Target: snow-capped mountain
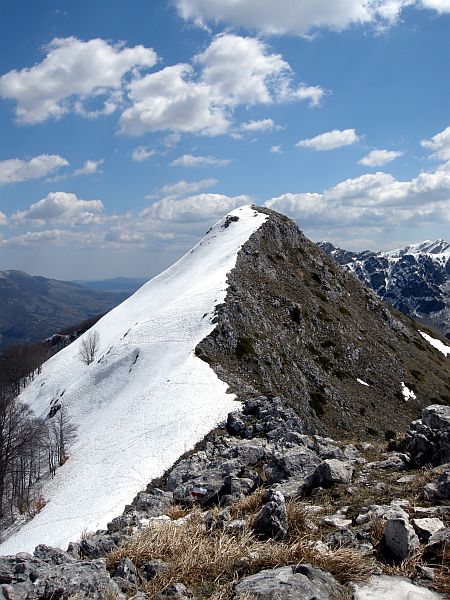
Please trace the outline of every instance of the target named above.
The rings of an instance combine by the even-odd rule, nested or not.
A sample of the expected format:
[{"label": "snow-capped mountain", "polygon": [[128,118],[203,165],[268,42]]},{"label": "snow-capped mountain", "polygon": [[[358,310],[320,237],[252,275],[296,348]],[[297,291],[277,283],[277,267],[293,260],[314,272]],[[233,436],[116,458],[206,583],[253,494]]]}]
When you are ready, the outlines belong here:
[{"label": "snow-capped mountain", "polygon": [[37,516],[0,547],[1,554],[32,550],[40,543],[62,547],[79,538],[85,529],[94,530],[103,527],[153,478],[162,474],[179,456],[192,447],[236,406],[233,395],[227,393],[227,385],[219,379],[206,363],[194,355],[197,343],[212,331],[215,306],[224,301],[227,289],[226,274],[234,267],[239,249],[267,217],[249,207],[242,207],[218,222],[198,245],[169,269],[153,279],[99,321],[93,328],[99,338],[99,348],[93,363],[87,366],[78,355],[87,333],[44,363],[42,373],[22,392],[22,398],[38,416],[45,418],[62,405],[79,432],[69,459],[42,492],[48,503]]},{"label": "snow-capped mountain", "polygon": [[[104,528],[136,495],[206,435],[237,406],[235,401],[282,396],[300,418],[304,432],[366,439],[367,435],[383,438],[405,429],[429,403],[449,402],[450,368],[445,341],[423,337],[412,320],[387,306],[376,295],[317,248],[289,218],[264,208],[246,206],[234,211],[219,221],[187,255],[97,322],[91,330],[50,359],[20,396],[38,416],[51,420],[64,410],[79,432],[68,459],[41,491],[46,504],[39,513],[0,546],[0,555],[32,550],[38,543],[62,547],[80,538],[82,532]],[[92,364],[80,359],[80,352],[91,336],[98,336]]]},{"label": "snow-capped mountain", "polygon": [[392,251],[380,252],[367,251],[353,252],[341,249],[328,242],[319,242],[319,247],[337,262],[352,272],[362,281],[371,288],[384,300],[406,314],[432,325],[450,338],[450,244],[442,239],[434,241],[427,241],[406,246]]}]

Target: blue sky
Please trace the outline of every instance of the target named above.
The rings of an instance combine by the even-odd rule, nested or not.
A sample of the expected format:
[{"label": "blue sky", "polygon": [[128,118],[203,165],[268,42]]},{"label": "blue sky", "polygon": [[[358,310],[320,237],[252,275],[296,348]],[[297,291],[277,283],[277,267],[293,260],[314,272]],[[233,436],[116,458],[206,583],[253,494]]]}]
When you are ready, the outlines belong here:
[{"label": "blue sky", "polygon": [[313,240],[326,239],[349,249],[393,247],[428,238],[449,237],[450,209],[450,0],[173,0],[19,1],[0,5],[0,269],[18,269],[59,279],[154,275],[184,253],[220,216],[239,205],[255,202],[289,214]]}]

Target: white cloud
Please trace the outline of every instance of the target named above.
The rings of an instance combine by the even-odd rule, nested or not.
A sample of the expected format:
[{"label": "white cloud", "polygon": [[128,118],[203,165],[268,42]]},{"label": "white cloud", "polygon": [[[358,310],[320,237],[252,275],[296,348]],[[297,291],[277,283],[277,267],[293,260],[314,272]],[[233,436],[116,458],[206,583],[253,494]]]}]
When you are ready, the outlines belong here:
[{"label": "white cloud", "polygon": [[104,163],[104,159],[96,161],[92,160],[86,160],[82,167],[78,169],[73,172],[72,176],[78,176],[89,175],[94,174],[99,172],[99,167]]},{"label": "white cloud", "polygon": [[145,160],[157,154],[157,151],[144,146],[140,146],[136,148],[135,148],[132,153],[132,160],[136,162],[140,162]]},{"label": "white cloud", "polygon": [[280,145],[275,145],[271,147],[270,152],[272,153],[279,154],[283,154],[282,147],[281,143]]},{"label": "white cloud", "polygon": [[348,129],[344,130],[335,130],[323,133],[312,138],[300,140],[296,145],[298,147],[302,147],[311,148],[318,151],[327,151],[354,144],[360,140],[360,138],[356,133],[355,129]]},{"label": "white cloud", "polygon": [[369,167],[378,167],[383,166],[391,162],[397,158],[402,156],[403,152],[399,151],[377,150],[373,150],[361,159],[357,163]]},{"label": "white cloud", "polygon": [[2,212],[0,210],[0,225],[4,225],[7,224],[8,220],[6,215]]},{"label": "white cloud", "polygon": [[422,147],[429,149],[433,151],[430,158],[442,161],[450,161],[450,126],[438,133],[428,140],[423,140],[421,143]]},{"label": "white cloud", "polygon": [[446,13],[450,13],[450,0],[421,0],[421,4],[423,8],[433,9],[442,14]]},{"label": "white cloud", "polygon": [[173,167],[186,167],[190,168],[211,166],[220,167],[226,166],[232,162],[230,159],[222,159],[210,156],[202,156],[189,154],[185,154],[172,161],[170,164]]},{"label": "white cloud", "polygon": [[441,13],[450,12],[450,0],[251,0],[182,0],[174,0],[181,17],[204,26],[208,21],[229,23],[235,26],[253,29],[268,34],[290,34],[301,35],[321,27],[329,28],[340,31],[352,25],[369,23],[387,25],[397,21],[405,6],[414,5],[419,8],[431,8]]},{"label": "white cloud", "polygon": [[409,181],[399,181],[391,175],[381,172],[346,180],[321,193],[287,193],[264,202],[266,206],[287,214],[299,221],[301,227],[311,232],[320,232],[319,237],[334,235],[348,235],[367,234],[371,230],[385,233],[402,226],[419,227],[425,224],[435,224],[450,223],[450,172],[438,171],[432,173],[422,173]]},{"label": "white cloud", "polygon": [[184,180],[181,180],[177,182],[163,186],[160,190],[160,195],[168,196],[173,197],[178,197],[187,194],[194,193],[199,191],[213,186],[217,184],[219,181],[213,178],[203,179],[203,180],[188,182]]},{"label": "white cloud", "polygon": [[280,129],[280,126],[277,126],[272,119],[268,118],[267,119],[257,120],[252,120],[241,124],[241,130],[249,132],[255,132],[270,131]]},{"label": "white cloud", "polygon": [[[132,71],[137,75],[136,69],[153,67],[157,61],[157,56],[153,50],[140,45],[128,49],[121,44],[112,45],[101,39],[93,39],[85,42],[74,37],[54,39],[47,48],[47,54],[43,61],[30,68],[9,71],[0,78],[0,97],[15,100],[17,104],[15,112],[18,121],[27,124],[42,122],[50,118],[58,118],[72,110],[89,117],[113,113],[121,102],[121,90],[124,76]],[[102,104],[101,108],[90,110],[86,108],[88,101]]]},{"label": "white cloud", "polygon": [[62,167],[70,165],[67,160],[58,155],[53,155],[43,154],[33,158],[28,161],[17,159],[11,159],[0,161],[0,184],[7,183],[19,182],[43,177]]},{"label": "white cloud", "polygon": [[141,212],[143,217],[165,221],[184,223],[198,222],[202,223],[209,222],[214,218],[218,219],[228,212],[242,205],[251,203],[251,197],[244,195],[240,195],[232,197],[219,194],[205,193],[181,199],[176,199],[169,197],[163,199]]},{"label": "white cloud", "polygon": [[51,192],[46,197],[31,205],[28,210],[20,211],[15,212],[12,216],[12,221],[21,226],[27,224],[40,227],[48,224],[77,226],[90,224],[98,221],[98,215],[103,211],[103,203],[99,200],[85,200],[79,199],[74,193],[60,192]]},{"label": "white cloud", "polygon": [[140,135],[148,131],[170,130],[180,133],[193,133],[214,136],[229,132],[235,107],[308,100],[315,105],[325,93],[319,87],[295,86],[290,67],[280,54],[271,53],[267,45],[260,40],[225,33],[216,37],[205,51],[195,56],[192,65],[186,64],[173,65],[130,82],[126,88],[132,104],[123,111],[120,120],[120,133],[131,136]]}]

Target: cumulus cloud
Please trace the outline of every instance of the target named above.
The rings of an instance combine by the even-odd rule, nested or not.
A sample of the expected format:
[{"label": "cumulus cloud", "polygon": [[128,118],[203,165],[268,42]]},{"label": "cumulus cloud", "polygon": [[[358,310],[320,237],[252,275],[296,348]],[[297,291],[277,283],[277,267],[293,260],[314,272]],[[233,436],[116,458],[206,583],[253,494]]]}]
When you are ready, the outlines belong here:
[{"label": "cumulus cloud", "polygon": [[421,143],[422,147],[426,148],[433,151],[430,158],[442,161],[450,161],[450,126],[438,133],[428,140],[423,140]]},{"label": "cumulus cloud", "polygon": [[395,23],[406,6],[414,5],[419,8],[429,8],[441,13],[450,13],[450,0],[284,0],[221,0],[174,0],[181,17],[204,26],[208,21],[229,23],[235,26],[248,28],[275,35],[286,34],[302,35],[318,28],[324,27],[340,31],[354,24],[369,23],[387,25]]},{"label": "cumulus cloud", "polygon": [[0,225],[4,225],[7,224],[8,220],[6,215],[2,212],[0,210]]},{"label": "cumulus cloud", "polygon": [[300,140],[295,146],[309,148],[319,151],[327,151],[354,144],[360,140],[360,138],[356,133],[355,129],[347,129],[345,130],[335,130],[323,133],[312,138]]},{"label": "cumulus cloud", "polygon": [[279,154],[283,154],[282,147],[281,143],[280,145],[275,145],[270,148],[270,152],[272,153]]},{"label": "cumulus cloud", "polygon": [[157,151],[144,146],[140,146],[136,148],[135,148],[132,153],[132,160],[136,162],[141,162],[157,154]]},{"label": "cumulus cloud", "polygon": [[175,199],[171,197],[164,198],[141,212],[142,217],[166,221],[183,223],[183,224],[195,222],[203,223],[209,222],[214,218],[218,219],[228,212],[240,206],[251,203],[251,197],[244,195],[232,196],[232,197],[220,194],[204,193],[181,199]]},{"label": "cumulus cloud", "polygon": [[352,231],[361,233],[373,230],[383,232],[403,226],[414,226],[450,222],[450,174],[443,171],[433,173],[422,173],[408,181],[399,181],[389,174],[379,172],[352,179],[348,179],[321,193],[287,193],[264,202],[266,206],[287,214],[297,220],[301,227],[316,233],[321,237],[325,234],[334,236]]},{"label": "cumulus cloud", "polygon": [[241,124],[241,130],[248,132],[258,132],[269,131],[273,130],[280,129],[280,126],[277,126],[272,119],[268,118],[267,119],[257,120],[252,120]]},{"label": "cumulus cloud", "polygon": [[[153,50],[140,45],[128,49],[121,44],[111,44],[101,39],[93,39],[85,42],[74,37],[67,38],[55,38],[46,49],[47,54],[43,61],[30,68],[9,71],[0,78],[0,96],[17,102],[15,112],[18,121],[25,124],[39,123],[51,118],[58,118],[72,110],[84,115],[93,117],[114,112],[121,102],[121,90],[125,76],[136,69],[149,68],[157,63],[157,55]],[[89,110],[86,106],[90,100],[102,104],[101,108]]]},{"label": "cumulus cloud", "polygon": [[375,150],[374,150],[373,150],[361,159],[357,163],[368,167],[378,167],[383,166],[391,162],[404,154],[402,151]]},{"label": "cumulus cloud", "polygon": [[29,225],[38,227],[48,225],[62,225],[79,226],[93,223],[98,221],[98,216],[103,210],[103,203],[99,200],[85,200],[79,199],[74,193],[60,192],[51,192],[46,197],[31,205],[29,209],[22,211],[18,211],[13,214],[11,219],[17,225]]},{"label": "cumulus cloud", "polygon": [[307,100],[316,105],[325,93],[320,87],[295,86],[289,64],[278,54],[272,53],[266,44],[257,39],[229,34],[224,34],[216,37],[205,51],[195,56],[192,64],[177,64],[133,80],[126,86],[131,105],[123,111],[120,120],[120,133],[134,137],[149,131],[170,130],[180,133],[193,133],[214,136],[226,133],[230,128],[235,107],[243,105],[247,106]]},{"label": "cumulus cloud", "polygon": [[43,177],[65,166],[69,165],[69,161],[58,155],[53,155],[43,154],[33,158],[28,161],[17,159],[11,159],[0,161],[0,184],[5,183],[11,183],[24,181]]},{"label": "cumulus cloud", "polygon": [[188,154],[184,154],[171,162],[170,165],[173,167],[185,167],[189,168],[210,166],[221,167],[228,165],[232,162],[230,159],[222,159],[211,156],[204,156]]}]

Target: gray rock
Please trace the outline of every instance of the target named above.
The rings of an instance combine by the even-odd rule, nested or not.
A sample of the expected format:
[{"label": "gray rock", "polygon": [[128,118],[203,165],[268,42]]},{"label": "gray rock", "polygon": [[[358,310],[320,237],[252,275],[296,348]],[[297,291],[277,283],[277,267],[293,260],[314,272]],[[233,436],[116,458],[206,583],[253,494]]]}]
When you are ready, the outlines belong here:
[{"label": "gray rock", "polygon": [[68,563],[73,563],[76,559],[72,556],[66,552],[58,548],[55,548],[44,545],[40,545],[35,548],[34,553],[33,553],[35,557],[44,561],[50,563],[57,565]]},{"label": "gray rock", "polygon": [[288,519],[286,509],[285,499],[280,492],[270,490],[262,497],[265,503],[255,518],[253,526],[255,533],[259,536],[267,539],[270,538],[280,540],[284,538],[287,532],[288,526]]},{"label": "gray rock", "polygon": [[319,486],[324,487],[328,487],[335,484],[349,484],[351,481],[353,473],[353,467],[348,462],[344,462],[336,459],[327,459],[319,465],[316,471],[313,485],[315,487]]},{"label": "gray rock", "polygon": [[121,542],[121,537],[117,532],[112,534],[96,534],[81,541],[79,545],[80,555],[90,559],[95,559],[103,557],[114,549],[119,546]]},{"label": "gray rock", "polygon": [[254,575],[245,578],[235,586],[235,594],[237,599],[250,596],[256,600],[330,600],[338,596],[342,591],[340,584],[329,574],[308,565],[299,565],[295,568],[291,566],[262,571]]},{"label": "gray rock", "polygon": [[165,571],[168,567],[167,563],[159,559],[155,559],[146,562],[141,565],[140,569],[140,573],[143,579],[149,581],[155,577],[161,572]]},{"label": "gray rock", "polygon": [[174,600],[184,600],[192,596],[192,592],[182,583],[174,583],[167,586],[160,591],[156,595],[156,599],[159,600],[173,599]]},{"label": "gray rock", "polygon": [[169,492],[155,488],[152,493],[148,493],[142,492],[137,495],[136,500],[136,508],[138,511],[145,512],[147,517],[155,517],[164,514],[173,502],[173,495]]},{"label": "gray rock", "polygon": [[123,580],[128,584],[137,585],[140,579],[138,571],[136,567],[130,558],[126,557],[119,561],[114,575],[115,579],[117,577]]},{"label": "gray rock", "polygon": [[408,557],[413,550],[419,546],[419,540],[413,528],[405,518],[392,518],[387,521],[385,526],[383,538],[384,544],[388,552],[397,560],[401,562]]},{"label": "gray rock", "polygon": [[379,576],[374,576],[367,582],[354,584],[355,589],[354,600],[428,600],[441,600],[443,596],[426,588],[414,585],[410,580],[404,577],[395,577],[384,575]]},{"label": "gray rock", "polygon": [[450,461],[450,406],[439,405],[435,404],[427,407],[422,410],[422,419],[415,421],[411,424],[411,428],[406,434],[404,439],[400,442],[399,447],[410,454],[410,463],[412,467],[418,467],[430,464],[437,466],[446,463]]},{"label": "gray rock", "polygon": [[412,520],[413,526],[419,538],[422,543],[427,543],[430,537],[435,533],[445,528],[444,524],[440,519],[436,518],[416,518]]},{"label": "gray rock", "polygon": [[435,533],[430,537],[426,546],[424,550],[424,557],[428,559],[436,559],[441,560],[450,547],[450,528],[444,528]]},{"label": "gray rock", "polygon": [[424,495],[426,499],[430,501],[443,500],[450,500],[450,468],[447,468],[437,479],[430,483],[425,485],[424,490]]}]

